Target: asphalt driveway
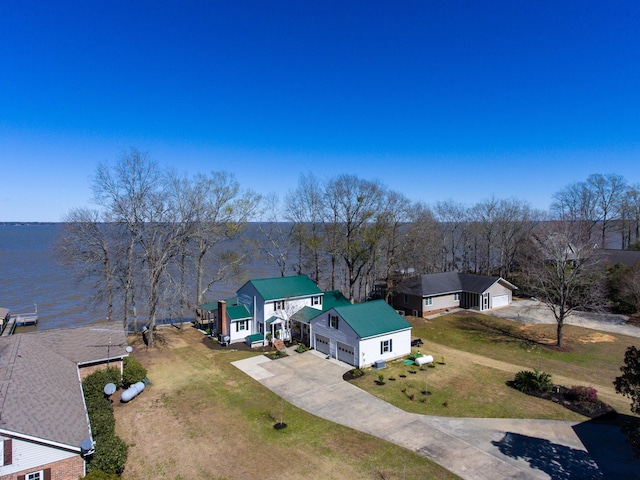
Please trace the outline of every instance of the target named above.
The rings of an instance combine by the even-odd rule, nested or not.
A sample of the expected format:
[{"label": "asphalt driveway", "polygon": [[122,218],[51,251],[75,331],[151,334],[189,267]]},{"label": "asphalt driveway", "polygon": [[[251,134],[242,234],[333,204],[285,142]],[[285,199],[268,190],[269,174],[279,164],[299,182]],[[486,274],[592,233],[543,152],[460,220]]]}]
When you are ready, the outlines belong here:
[{"label": "asphalt driveway", "polygon": [[287,357],[273,361],[262,355],[234,362],[235,366],[292,404],[322,418],[371,434],[423,455],[465,479],[491,480],[511,478],[524,479],[538,479],[637,478],[640,466],[617,427],[589,422],[578,424],[572,422],[537,420],[485,419],[434,417],[405,412],[363,391],[343,380],[342,375],[352,367],[336,360],[329,360],[314,350],[302,354],[292,353]]}]

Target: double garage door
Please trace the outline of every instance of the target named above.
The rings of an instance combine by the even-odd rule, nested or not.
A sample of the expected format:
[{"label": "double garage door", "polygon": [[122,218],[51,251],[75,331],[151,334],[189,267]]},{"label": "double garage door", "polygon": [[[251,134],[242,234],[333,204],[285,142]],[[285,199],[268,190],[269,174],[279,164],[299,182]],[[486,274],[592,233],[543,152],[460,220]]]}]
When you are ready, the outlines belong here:
[{"label": "double garage door", "polygon": [[[354,347],[350,345],[339,342],[335,342],[337,349],[337,359],[354,366]],[[329,355],[331,352],[330,338],[317,334],[315,336],[315,347],[317,351]]]}]

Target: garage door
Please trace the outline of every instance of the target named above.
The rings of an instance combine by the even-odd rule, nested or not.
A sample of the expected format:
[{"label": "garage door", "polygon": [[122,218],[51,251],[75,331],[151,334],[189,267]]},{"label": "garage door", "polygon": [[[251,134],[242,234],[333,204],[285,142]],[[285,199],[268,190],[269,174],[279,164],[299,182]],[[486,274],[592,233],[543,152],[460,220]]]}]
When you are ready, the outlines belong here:
[{"label": "garage door", "polygon": [[344,344],[339,342],[337,343],[338,349],[338,359],[347,363],[354,366],[354,347],[350,345]]},{"label": "garage door", "polygon": [[501,307],[506,306],[509,304],[509,296],[510,295],[506,294],[505,295],[501,295],[495,296],[492,297],[492,308],[497,308]]},{"label": "garage door", "polygon": [[316,334],[316,343],[315,341],[316,346],[315,349],[322,353],[329,354],[330,352],[330,341],[328,337],[326,337]]}]

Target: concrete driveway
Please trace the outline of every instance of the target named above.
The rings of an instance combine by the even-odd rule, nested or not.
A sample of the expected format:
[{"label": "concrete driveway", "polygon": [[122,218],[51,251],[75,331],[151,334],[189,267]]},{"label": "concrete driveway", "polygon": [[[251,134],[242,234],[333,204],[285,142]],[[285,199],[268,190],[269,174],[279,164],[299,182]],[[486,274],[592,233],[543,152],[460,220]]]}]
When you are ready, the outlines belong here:
[{"label": "concrete driveway", "polygon": [[633,456],[630,448],[616,427],[588,422],[578,424],[560,421],[433,417],[405,412],[365,392],[343,380],[342,375],[352,367],[336,360],[328,360],[316,351],[310,351],[303,354],[292,353],[287,357],[273,361],[262,355],[234,362],[235,366],[292,404],[317,416],[381,438],[423,455],[465,479],[491,480],[511,478],[524,479],[537,479],[638,478],[640,463]]}]

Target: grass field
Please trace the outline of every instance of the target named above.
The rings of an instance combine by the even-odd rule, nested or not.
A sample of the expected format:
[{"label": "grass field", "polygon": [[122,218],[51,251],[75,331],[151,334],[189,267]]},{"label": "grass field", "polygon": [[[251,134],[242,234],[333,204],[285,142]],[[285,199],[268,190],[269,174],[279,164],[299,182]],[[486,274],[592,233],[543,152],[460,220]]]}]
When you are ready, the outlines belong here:
[{"label": "grass field", "polygon": [[[553,382],[570,387],[574,385],[594,386],[598,391],[599,397],[622,413],[629,413],[629,400],[615,393],[612,383],[614,378],[619,375],[626,347],[637,343],[637,338],[603,333],[569,325],[564,327],[564,339],[565,347],[561,350],[555,347],[555,325],[522,325],[511,321],[470,312],[457,313],[429,320],[409,318],[414,326],[413,335],[422,338],[425,343],[420,349],[422,353],[434,355],[434,368],[424,368],[412,374],[412,368],[400,362],[393,362],[383,371],[368,370],[366,375],[354,381],[356,385],[408,411],[435,415],[473,417],[499,417],[580,420],[585,418],[556,404],[520,393],[505,384],[520,369],[538,369],[551,373]],[[381,373],[385,376],[384,385],[377,384],[377,376]],[[424,396],[425,384],[430,394]]]},{"label": "grass field", "polygon": [[[451,479],[457,477],[423,457],[374,437],[323,420],[287,404],[269,390],[232,366],[230,362],[256,353],[228,350],[212,350],[208,339],[191,327],[181,331],[169,327],[161,329],[155,337],[156,347],[146,350],[140,341],[134,344],[134,354],[147,369],[152,385],[129,404],[114,403],[118,434],[130,445],[129,459],[123,476],[124,480],[153,479],[316,479],[393,479],[418,478]],[[276,431],[272,426],[281,419],[289,426],[285,429]]]}]

